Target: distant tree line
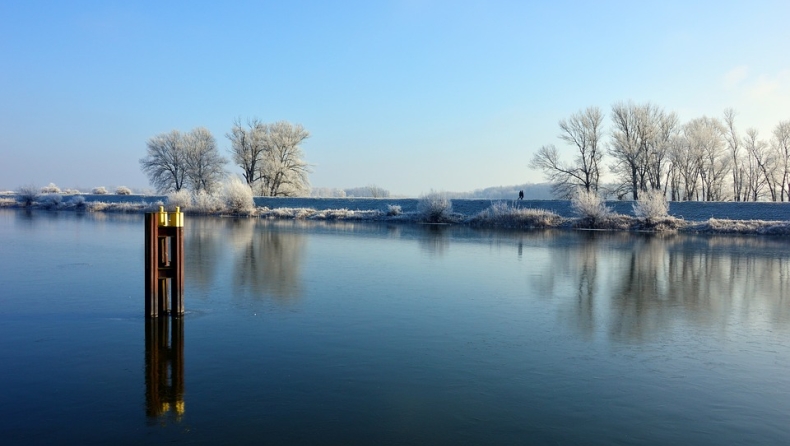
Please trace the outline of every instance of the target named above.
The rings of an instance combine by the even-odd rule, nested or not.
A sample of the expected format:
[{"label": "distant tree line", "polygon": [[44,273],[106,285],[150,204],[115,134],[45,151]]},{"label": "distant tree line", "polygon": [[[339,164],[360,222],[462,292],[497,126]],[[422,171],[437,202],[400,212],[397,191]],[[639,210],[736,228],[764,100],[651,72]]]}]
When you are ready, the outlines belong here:
[{"label": "distant tree line", "polygon": [[[252,118],[244,126],[237,118],[227,136],[231,144],[229,151],[233,162],[242,169],[242,177],[254,193],[264,196],[294,196],[307,195],[310,190],[307,175],[310,171],[300,145],[310,134],[300,125],[284,121],[268,124]],[[147,155],[140,160],[141,168],[159,193],[177,192],[184,189],[197,193],[203,191],[210,193],[216,192],[228,174],[225,169],[228,159],[220,154],[216,140],[208,129],[199,127],[185,133],[175,130],[157,135],[147,141]]]},{"label": "distant tree line", "polygon": [[527,183],[523,184],[506,186],[497,186],[474,190],[470,192],[447,192],[447,196],[453,199],[479,199],[502,200],[514,200],[518,195],[519,191],[524,192],[525,199],[532,200],[546,200],[552,198],[552,189],[550,185],[545,183],[536,184]]},{"label": "distant tree line", "polygon": [[[470,192],[443,192],[444,195],[451,199],[478,199],[501,200],[515,199],[520,191],[524,192],[527,199],[547,200],[552,198],[552,187],[547,183],[533,184],[527,183],[518,185],[502,186],[497,186],[474,190]],[[389,198],[393,197],[390,191],[375,185],[342,189],[338,188],[318,187],[312,188],[309,196],[319,198]]]},{"label": "distant tree line", "polygon": [[[531,159],[530,166],[543,171],[547,176],[557,197],[568,198],[578,189],[638,199],[643,192],[659,190],[672,201],[756,201],[760,200],[790,201],[790,120],[778,123],[768,140],[762,139],[755,128],[748,128],[742,136],[735,124],[736,111],[726,108],[721,119],[703,116],[681,124],[675,112],[668,112],[652,103],[617,102],[611,108],[611,127],[607,133],[604,128],[604,115],[598,107],[590,107],[559,121],[559,138],[572,147],[573,157],[567,162],[554,145],[543,145]],[[599,183],[606,162],[615,179],[614,185],[608,188]]]},{"label": "distant tree line", "polygon": [[368,186],[348,188],[344,189],[334,188],[312,188],[309,196],[324,198],[388,198],[391,196],[390,191],[375,185],[368,185]]}]

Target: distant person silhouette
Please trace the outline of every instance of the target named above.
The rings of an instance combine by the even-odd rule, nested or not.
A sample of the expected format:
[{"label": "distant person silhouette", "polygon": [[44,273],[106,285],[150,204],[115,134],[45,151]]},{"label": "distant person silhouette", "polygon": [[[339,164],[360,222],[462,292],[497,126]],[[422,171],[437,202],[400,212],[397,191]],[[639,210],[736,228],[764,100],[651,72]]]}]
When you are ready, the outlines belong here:
[{"label": "distant person silhouette", "polygon": [[520,190],[518,194],[518,200],[523,200],[524,196],[524,194],[523,190]]}]

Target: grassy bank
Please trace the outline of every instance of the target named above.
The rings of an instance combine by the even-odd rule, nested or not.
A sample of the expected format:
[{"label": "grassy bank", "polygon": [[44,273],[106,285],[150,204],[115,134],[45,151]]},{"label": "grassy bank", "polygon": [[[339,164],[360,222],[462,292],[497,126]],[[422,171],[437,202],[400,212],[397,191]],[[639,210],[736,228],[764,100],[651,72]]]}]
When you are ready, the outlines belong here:
[{"label": "grassy bank", "polygon": [[106,201],[89,201],[80,195],[40,194],[31,197],[10,194],[0,197],[0,207],[18,209],[58,211],[135,213],[156,212],[162,206],[169,211],[174,211],[177,206],[188,215],[205,215],[273,219],[286,219],[328,221],[379,221],[424,224],[459,224],[479,228],[498,228],[516,230],[546,229],[550,228],[623,231],[790,235],[790,221],[742,220],[712,218],[702,221],[690,221],[666,215],[666,207],[647,202],[634,205],[633,215],[613,212],[593,197],[581,202],[577,199],[571,203],[575,217],[564,217],[550,210],[524,207],[515,202],[492,202],[488,208],[471,215],[454,212],[451,201],[438,192],[421,197],[415,211],[405,212],[397,204],[386,204],[384,209],[316,209],[309,207],[277,207],[255,206],[250,197],[229,197],[176,193],[159,200],[125,197],[123,201],[113,201],[109,195]]}]

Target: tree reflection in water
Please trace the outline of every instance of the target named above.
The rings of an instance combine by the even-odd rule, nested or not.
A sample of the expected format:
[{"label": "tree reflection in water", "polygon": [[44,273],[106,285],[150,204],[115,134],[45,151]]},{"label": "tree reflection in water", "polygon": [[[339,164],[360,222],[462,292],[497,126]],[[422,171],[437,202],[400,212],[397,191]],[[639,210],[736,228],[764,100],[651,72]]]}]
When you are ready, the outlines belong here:
[{"label": "tree reflection in water", "polygon": [[250,220],[234,229],[237,249],[235,263],[233,285],[235,295],[257,298],[269,297],[282,304],[286,304],[302,295],[301,271],[306,245],[306,236],[302,233],[288,230],[287,226],[262,220]]},{"label": "tree reflection in water", "polygon": [[427,225],[423,225],[423,236],[418,238],[420,247],[426,251],[430,255],[443,256],[446,252],[450,244],[450,240],[447,232],[449,228],[447,225],[435,224],[429,224]]},{"label": "tree reflection in water", "polygon": [[[205,218],[190,216],[188,228],[185,235],[185,258],[187,262],[186,268],[190,270],[188,274],[190,285],[194,285],[203,291],[207,291],[215,278],[223,249],[222,240],[226,238],[222,226],[218,225],[216,218],[209,217]],[[223,232],[222,237],[216,236],[219,231]]]},{"label": "tree reflection in water", "polygon": [[771,323],[787,329],[790,313],[785,298],[790,289],[790,261],[786,255],[787,241],[771,238],[607,233],[581,232],[573,235],[564,235],[553,242],[550,251],[550,264],[543,273],[531,276],[531,283],[540,295],[559,297],[568,303],[560,315],[588,337],[602,331],[612,339],[630,342],[648,340],[684,318],[696,326],[723,329],[736,318],[739,323],[761,323],[767,313]]}]

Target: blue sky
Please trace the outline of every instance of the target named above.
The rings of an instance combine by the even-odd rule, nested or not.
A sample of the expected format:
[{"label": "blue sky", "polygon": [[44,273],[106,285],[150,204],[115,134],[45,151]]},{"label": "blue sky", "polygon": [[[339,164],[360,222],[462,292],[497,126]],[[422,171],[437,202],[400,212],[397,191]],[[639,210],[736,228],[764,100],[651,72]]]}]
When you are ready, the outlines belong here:
[{"label": "blue sky", "polygon": [[149,187],[139,167],[147,139],[159,133],[204,126],[213,133],[223,154],[230,145],[225,137],[235,118],[256,117],[268,122],[284,120],[302,124],[312,133],[303,148],[314,172],[309,176],[313,186],[344,188],[375,184],[399,195],[416,196],[431,190],[464,191],[493,186],[543,182],[543,175],[528,168],[529,159],[540,146],[552,143],[559,146],[557,121],[589,106],[599,106],[607,114],[616,101],[652,102],[679,115],[683,121],[704,115],[720,117],[725,107],[736,108],[740,130],[755,126],[766,139],[776,123],[790,119],[790,60],[788,56],[790,2],[782,1],[602,1],[598,2],[454,1],[267,1],[255,2],[95,1],[46,2],[6,0],[0,3],[0,191],[53,182],[62,188],[107,186]]}]

